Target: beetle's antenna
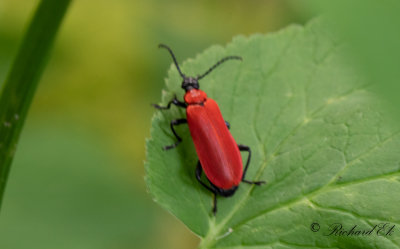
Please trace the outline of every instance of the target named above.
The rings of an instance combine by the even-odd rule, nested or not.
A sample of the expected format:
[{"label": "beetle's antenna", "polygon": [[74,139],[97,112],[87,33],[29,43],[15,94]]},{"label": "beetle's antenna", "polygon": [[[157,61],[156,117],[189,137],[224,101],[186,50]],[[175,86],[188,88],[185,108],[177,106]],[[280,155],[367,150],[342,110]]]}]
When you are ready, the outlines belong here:
[{"label": "beetle's antenna", "polygon": [[158,47],[160,48],[164,48],[168,50],[171,55],[174,62],[181,77],[184,78],[185,78],[185,76],[181,71],[175,56],[171,49],[171,47],[170,49],[167,45],[163,44],[159,44]]},{"label": "beetle's antenna", "polygon": [[224,58],[219,61],[205,72],[205,73],[197,77],[198,80],[202,79],[204,77],[210,73],[212,71],[218,66],[224,62],[228,60],[233,59],[242,60],[242,57],[238,56],[228,56]]}]

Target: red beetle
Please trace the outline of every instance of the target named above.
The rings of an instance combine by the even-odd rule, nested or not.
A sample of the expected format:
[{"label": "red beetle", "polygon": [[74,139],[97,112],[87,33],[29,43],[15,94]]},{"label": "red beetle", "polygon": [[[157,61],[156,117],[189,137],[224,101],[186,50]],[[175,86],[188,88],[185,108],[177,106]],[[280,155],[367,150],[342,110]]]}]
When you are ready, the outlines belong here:
[{"label": "red beetle", "polygon": [[[196,178],[205,188],[214,194],[213,203],[213,212],[215,216],[217,209],[217,194],[225,197],[229,197],[233,195],[237,189],[241,181],[246,183],[259,185],[265,183],[264,181],[249,181],[244,179],[247,170],[251,159],[251,152],[250,147],[236,143],[229,130],[229,123],[224,120],[217,104],[213,99],[208,98],[205,92],[199,89],[199,85],[198,81],[208,74],[219,65],[227,60],[234,59],[242,60],[240,56],[229,56],[222,59],[200,76],[194,77],[188,77],[183,74],[171,49],[163,43],[158,47],[167,49],[170,53],[180,75],[183,78],[182,87],[186,92],[184,96],[184,102],[179,101],[176,96],[164,107],[157,105],[152,105],[158,109],[169,109],[172,104],[186,109],[186,113],[187,119],[183,119],[171,120],[170,125],[171,129],[178,141],[171,145],[163,147],[165,151],[176,147],[182,140],[180,136],[175,132],[174,126],[187,123],[192,137],[199,160],[196,170]],[[248,156],[244,170],[240,151],[248,151]],[[210,184],[208,184],[202,181],[201,176],[203,169]]]}]

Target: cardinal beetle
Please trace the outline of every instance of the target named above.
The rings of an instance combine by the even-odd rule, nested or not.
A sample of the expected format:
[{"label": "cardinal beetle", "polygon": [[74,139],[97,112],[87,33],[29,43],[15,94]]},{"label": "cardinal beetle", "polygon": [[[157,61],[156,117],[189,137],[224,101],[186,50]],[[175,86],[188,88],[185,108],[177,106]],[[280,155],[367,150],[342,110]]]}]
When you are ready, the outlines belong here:
[{"label": "cardinal beetle", "polygon": [[[184,102],[179,101],[175,96],[166,106],[162,106],[155,104],[153,106],[158,109],[169,109],[172,104],[186,109],[186,115],[187,119],[178,119],[170,121],[170,127],[177,140],[174,144],[163,147],[165,151],[176,147],[182,140],[180,136],[175,132],[174,126],[187,123],[192,137],[199,160],[195,171],[196,177],[200,184],[213,194],[213,213],[215,216],[217,209],[217,195],[228,197],[232,196],[238,188],[241,181],[246,183],[260,185],[265,181],[249,181],[244,178],[249,165],[251,157],[251,152],[250,147],[236,143],[229,130],[230,126],[223,118],[217,103],[212,99],[207,97],[206,93],[199,89],[199,81],[225,61],[233,59],[242,60],[240,56],[228,56],[223,58],[210,68],[203,74],[196,77],[189,77],[182,73],[172,50],[164,44],[160,44],[158,48],[164,48],[168,50],[180,75],[184,79],[181,86],[185,91]],[[248,152],[248,156],[244,170],[240,151],[244,151]],[[203,169],[210,184],[208,184],[201,179]]]}]

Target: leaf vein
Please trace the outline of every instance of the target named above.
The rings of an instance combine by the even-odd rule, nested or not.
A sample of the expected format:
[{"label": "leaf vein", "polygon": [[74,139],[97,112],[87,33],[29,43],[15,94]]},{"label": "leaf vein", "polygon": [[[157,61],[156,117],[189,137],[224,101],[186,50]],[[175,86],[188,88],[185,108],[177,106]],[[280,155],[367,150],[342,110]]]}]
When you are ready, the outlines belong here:
[{"label": "leaf vein", "polygon": [[[350,165],[358,160],[362,157],[370,154],[371,150],[368,150],[367,152],[354,159],[347,164],[332,177],[328,182],[328,183],[305,194],[305,195],[292,199],[280,204],[267,209],[263,210],[257,214],[250,217],[238,223],[232,228],[236,230],[239,227],[247,223],[252,220],[256,219],[263,216],[275,211],[292,206],[305,199],[310,199],[319,194],[325,190],[328,190],[328,188],[337,178],[348,165]],[[400,132],[397,132],[391,135],[379,144],[382,145],[386,143],[400,133]],[[374,150],[380,146],[376,145],[378,146],[374,146]]]}]

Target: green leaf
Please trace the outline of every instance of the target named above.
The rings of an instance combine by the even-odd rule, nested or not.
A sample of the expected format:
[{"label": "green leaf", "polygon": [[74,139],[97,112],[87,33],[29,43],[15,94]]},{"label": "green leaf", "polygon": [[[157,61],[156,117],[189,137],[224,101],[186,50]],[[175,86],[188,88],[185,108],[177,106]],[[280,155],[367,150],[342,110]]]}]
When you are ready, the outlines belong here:
[{"label": "green leaf", "polygon": [[[250,180],[266,180],[268,184],[261,186],[251,186],[243,183],[232,198],[219,197],[217,217],[211,215],[212,197],[195,179],[195,169],[197,157],[186,125],[176,129],[185,140],[174,150],[164,151],[160,148],[176,141],[169,128],[169,120],[185,117],[185,112],[175,107],[165,111],[156,111],[152,122],[151,137],[147,142],[146,180],[149,190],[157,202],[183,222],[191,230],[203,239],[199,248],[399,248],[400,204],[400,156],[399,151],[400,139],[398,130],[380,105],[381,101],[371,92],[371,85],[355,70],[352,62],[344,56],[346,46],[331,36],[322,19],[316,19],[304,27],[292,26],[274,34],[237,37],[225,47],[213,46],[195,58],[184,63],[181,68],[186,75],[200,74],[221,57],[228,55],[241,55],[244,62],[227,62],[200,82],[200,86],[209,96],[218,102],[225,119],[230,122],[232,134],[238,143],[249,145],[254,153],[246,178]],[[355,224],[357,229],[370,230],[373,226],[385,222],[396,226],[394,234],[380,237],[375,232],[367,236],[329,236],[329,226],[340,222],[345,230],[350,230]],[[172,65],[167,82],[167,90],[163,92],[163,104],[167,103],[175,93],[179,96],[183,94],[180,85],[181,80],[176,70]],[[315,221],[321,226],[318,232],[311,231],[311,225]]]},{"label": "green leaf", "polygon": [[49,52],[64,15],[69,5],[70,0],[42,0],[37,9],[23,39],[17,55],[6,80],[2,88],[0,98],[0,207],[6,185],[7,179],[11,164],[17,145],[20,134],[39,80],[46,64]]}]

